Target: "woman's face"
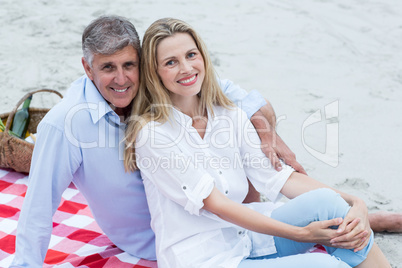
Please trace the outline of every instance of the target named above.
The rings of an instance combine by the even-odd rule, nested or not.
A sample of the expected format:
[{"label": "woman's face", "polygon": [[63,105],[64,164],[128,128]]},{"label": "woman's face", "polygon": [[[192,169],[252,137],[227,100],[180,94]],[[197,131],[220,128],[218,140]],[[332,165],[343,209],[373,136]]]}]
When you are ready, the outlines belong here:
[{"label": "woman's face", "polygon": [[171,93],[172,100],[185,98],[194,96],[200,92],[202,83],[205,76],[204,60],[193,39],[189,33],[177,33],[162,40],[157,47],[157,72],[163,84]]}]

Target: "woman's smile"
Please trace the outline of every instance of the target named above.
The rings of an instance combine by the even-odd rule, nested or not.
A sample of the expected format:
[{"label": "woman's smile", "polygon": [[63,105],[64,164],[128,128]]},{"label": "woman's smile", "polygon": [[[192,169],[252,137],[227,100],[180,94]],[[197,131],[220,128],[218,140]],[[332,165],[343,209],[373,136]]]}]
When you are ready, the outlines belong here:
[{"label": "woman's smile", "polygon": [[197,74],[196,74],[192,75],[192,76],[181,79],[178,81],[177,82],[182,85],[187,86],[189,86],[195,84],[197,81]]}]

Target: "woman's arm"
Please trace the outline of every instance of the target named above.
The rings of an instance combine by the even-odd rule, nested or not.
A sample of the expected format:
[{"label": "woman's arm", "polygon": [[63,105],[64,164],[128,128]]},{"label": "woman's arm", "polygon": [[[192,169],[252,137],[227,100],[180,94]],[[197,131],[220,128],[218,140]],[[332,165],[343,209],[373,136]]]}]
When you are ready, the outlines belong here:
[{"label": "woman's arm", "polygon": [[320,188],[329,188],[340,194],[343,199],[352,207],[340,225],[337,231],[337,237],[332,240],[333,246],[348,248],[355,248],[355,252],[364,248],[367,244],[371,231],[368,219],[368,211],[364,202],[359,198],[330,187],[312,178],[300,173],[294,172],[289,178],[283,187],[281,191],[282,194],[291,199],[299,195],[312,190]]},{"label": "woman's arm", "polygon": [[[367,244],[363,237],[368,238],[371,232],[368,222],[367,209],[363,201],[356,197],[341,192],[311,178],[306,175],[296,172],[292,172],[286,175],[286,180],[283,179],[290,166],[284,166],[281,172],[276,174],[274,169],[265,166],[263,159],[269,161],[255,145],[262,144],[256,132],[249,128],[250,122],[246,120],[243,114],[239,128],[250,130],[247,134],[242,136],[240,149],[242,158],[246,160],[244,167],[247,176],[258,191],[264,193],[271,201],[275,201],[280,192],[289,198],[293,198],[309,191],[320,188],[329,188],[340,194],[352,208],[349,212],[339,228],[337,237],[334,237],[333,243],[339,247],[360,249]],[[262,161],[253,161],[258,158]],[[260,162],[260,166],[255,164]]]},{"label": "woman's arm", "polygon": [[343,219],[339,218],[325,221],[314,222],[305,227],[299,227],[280,222],[257,212],[249,208],[231,200],[214,187],[210,195],[204,199],[204,209],[216,215],[225,220],[249,230],[274,236],[281,237],[301,242],[306,242],[319,243],[323,245],[331,246],[330,240],[337,235],[335,230],[328,228],[331,226],[340,224]]}]

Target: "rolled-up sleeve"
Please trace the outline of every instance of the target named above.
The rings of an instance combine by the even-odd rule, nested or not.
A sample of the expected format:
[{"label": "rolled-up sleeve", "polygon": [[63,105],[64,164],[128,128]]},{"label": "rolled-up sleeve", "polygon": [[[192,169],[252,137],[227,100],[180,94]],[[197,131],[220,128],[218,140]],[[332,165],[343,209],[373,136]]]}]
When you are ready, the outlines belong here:
[{"label": "rolled-up sleeve", "polygon": [[144,180],[150,180],[155,187],[166,197],[182,206],[187,211],[191,214],[199,215],[201,210],[204,205],[203,200],[210,195],[214,186],[214,178],[205,171],[202,167],[198,167],[193,154],[183,151],[180,147],[178,142],[167,133],[151,122],[141,130],[136,145],[136,152],[137,164]]},{"label": "rolled-up sleeve", "polygon": [[203,200],[209,196],[214,186],[214,180],[209,174],[205,173],[194,187],[185,186],[188,184],[184,183],[183,184],[183,188],[185,187],[188,189],[184,191],[188,200],[184,208],[187,211],[191,214],[198,215],[200,214],[200,210],[204,205]]},{"label": "rolled-up sleeve", "polygon": [[223,80],[218,80],[223,91],[225,95],[246,113],[248,118],[251,118],[254,114],[256,112],[263,106],[267,104],[264,98],[257,90],[253,90],[248,92],[232,82],[232,81],[225,79]]}]

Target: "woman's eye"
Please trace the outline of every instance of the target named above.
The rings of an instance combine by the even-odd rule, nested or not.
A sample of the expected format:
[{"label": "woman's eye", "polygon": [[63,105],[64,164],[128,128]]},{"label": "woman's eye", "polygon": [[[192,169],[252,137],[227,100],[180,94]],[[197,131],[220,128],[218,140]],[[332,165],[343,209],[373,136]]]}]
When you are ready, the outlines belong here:
[{"label": "woman's eye", "polygon": [[169,61],[165,63],[167,64],[165,65],[169,66],[173,65],[175,62],[172,60]]},{"label": "woman's eye", "polygon": [[196,56],[196,53],[194,52],[192,52],[188,54],[188,57],[191,58]]}]

